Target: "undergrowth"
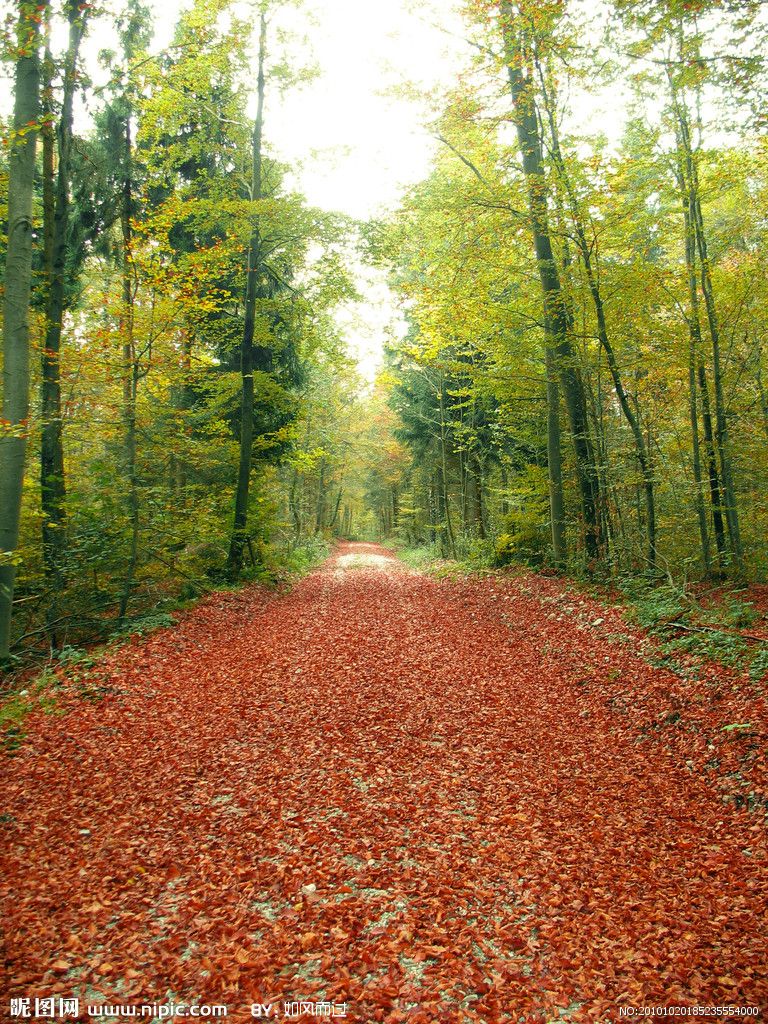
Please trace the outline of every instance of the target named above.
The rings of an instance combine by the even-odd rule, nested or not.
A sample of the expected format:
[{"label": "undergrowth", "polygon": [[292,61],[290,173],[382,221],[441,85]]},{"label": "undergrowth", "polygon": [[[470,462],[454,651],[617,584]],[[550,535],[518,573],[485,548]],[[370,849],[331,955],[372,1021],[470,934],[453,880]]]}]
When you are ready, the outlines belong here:
[{"label": "undergrowth", "polygon": [[439,543],[427,544],[414,547],[406,546],[398,541],[393,546],[399,559],[411,568],[438,578],[450,578],[471,575],[487,575],[495,572],[493,546],[489,541],[473,541],[460,546],[456,559],[449,558],[444,553]]},{"label": "undergrowth", "polygon": [[758,682],[768,673],[768,643],[742,636],[739,631],[748,629],[760,620],[760,614],[751,602],[733,590],[712,606],[704,605],[693,589],[668,582],[661,585],[638,577],[620,580],[618,588],[626,603],[626,617],[646,630],[657,638],[665,661],[672,667],[679,667],[681,660],[691,659],[714,662],[735,670],[746,670],[752,682]]},{"label": "undergrowth", "polygon": [[276,561],[278,578],[290,577],[289,578],[301,577],[326,560],[330,553],[330,546],[328,542],[320,538],[316,538],[306,541],[303,545],[281,550],[278,561]]}]

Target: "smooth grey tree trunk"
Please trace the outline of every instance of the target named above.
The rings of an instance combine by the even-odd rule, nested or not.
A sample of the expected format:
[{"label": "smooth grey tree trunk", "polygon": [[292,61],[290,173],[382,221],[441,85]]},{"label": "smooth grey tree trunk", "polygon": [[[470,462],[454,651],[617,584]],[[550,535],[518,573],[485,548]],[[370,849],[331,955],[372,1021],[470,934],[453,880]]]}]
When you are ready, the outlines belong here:
[{"label": "smooth grey tree trunk", "polygon": [[551,345],[547,344],[545,353],[546,367],[547,441],[549,499],[553,556],[554,565],[561,568],[567,560],[567,550],[562,467],[562,455],[560,421],[560,391],[555,363],[555,355]]},{"label": "smooth grey tree trunk", "polygon": [[118,616],[121,622],[125,618],[134,585],[139,552],[140,509],[137,468],[137,395],[140,372],[134,333],[134,292],[131,257],[133,202],[131,172],[132,162],[131,115],[130,107],[126,112],[123,128],[123,155],[124,177],[122,184],[121,228],[122,232],[122,299],[121,332],[123,343],[123,415],[125,430],[124,469],[128,491],[128,505],[131,534],[129,561],[123,585]]},{"label": "smooth grey tree trunk", "polygon": [[[719,567],[722,572],[726,546],[720,481],[707,376],[703,353],[700,318],[700,306],[697,279],[697,250],[694,206],[696,201],[691,188],[692,155],[681,133],[680,114],[678,109],[678,137],[679,158],[678,179],[682,194],[683,220],[687,284],[689,296],[690,314],[688,318],[690,350],[700,397],[713,527]],[[677,104],[676,94],[673,90],[673,101]],[[706,550],[705,562],[710,561]]]},{"label": "smooth grey tree trunk", "polygon": [[440,437],[440,484],[443,505],[445,525],[450,557],[455,560],[457,556],[457,551],[450,504],[450,496],[448,490],[446,417],[445,412],[445,382],[442,376],[439,385]]}]

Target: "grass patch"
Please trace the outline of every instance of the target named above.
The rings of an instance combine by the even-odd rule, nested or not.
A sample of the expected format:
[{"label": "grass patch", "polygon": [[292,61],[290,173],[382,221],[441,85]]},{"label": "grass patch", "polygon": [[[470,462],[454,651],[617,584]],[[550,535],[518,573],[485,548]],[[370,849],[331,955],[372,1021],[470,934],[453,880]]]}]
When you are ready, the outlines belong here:
[{"label": "grass patch", "polygon": [[394,544],[395,552],[400,561],[413,569],[438,578],[458,578],[470,575],[494,575],[496,571],[494,564],[494,550],[491,542],[475,540],[461,544],[456,560],[445,557],[439,544],[422,545],[415,547],[408,547]]}]

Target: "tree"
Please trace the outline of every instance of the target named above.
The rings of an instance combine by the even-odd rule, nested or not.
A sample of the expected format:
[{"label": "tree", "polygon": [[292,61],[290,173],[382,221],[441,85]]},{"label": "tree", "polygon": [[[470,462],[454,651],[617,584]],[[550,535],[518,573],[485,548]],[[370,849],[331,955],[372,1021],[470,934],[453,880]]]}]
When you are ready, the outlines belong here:
[{"label": "tree", "polygon": [[0,661],[8,658],[15,573],[14,554],[18,545],[25,457],[28,435],[29,389],[29,306],[32,266],[33,232],[32,204],[34,184],[36,141],[39,130],[40,90],[39,31],[47,6],[21,1],[16,31],[15,92],[13,124],[10,140],[8,200],[8,230],[4,286],[3,363],[3,398],[0,428]]},{"label": "tree", "polygon": [[242,570],[243,552],[247,537],[247,522],[254,425],[254,368],[268,373],[270,356],[269,347],[262,342],[254,352],[254,341],[257,297],[266,297],[269,286],[263,261],[259,204],[262,198],[262,146],[265,82],[266,41],[267,35],[266,9],[263,4],[260,11],[257,80],[257,110],[252,132],[252,170],[251,199],[255,206],[247,259],[245,313],[243,336],[241,344],[241,365],[242,387],[240,448],[233,525],[228,557],[228,572],[231,579],[237,579]]},{"label": "tree", "polygon": [[[598,557],[602,544],[602,532],[598,512],[598,484],[593,447],[588,427],[584,389],[579,366],[571,342],[571,317],[550,238],[547,184],[543,165],[540,120],[535,101],[534,55],[537,21],[534,10],[521,3],[516,9],[508,0],[502,0],[500,12],[505,51],[504,55],[514,111],[515,125],[527,187],[529,216],[543,299],[549,365],[555,364],[568,413],[575,453],[584,527],[585,550],[589,558]],[[560,487],[555,471],[559,461],[555,451],[558,446],[556,438],[550,437],[550,461],[555,463],[550,472],[550,485],[554,492],[553,525],[560,519],[558,494]],[[553,541],[559,549],[562,545],[559,528],[553,532]],[[550,382],[547,401],[555,403],[557,397]],[[553,415],[550,419],[550,430],[555,427]],[[564,552],[557,551],[558,561]]]},{"label": "tree", "polygon": [[77,0],[67,0],[65,11],[69,27],[68,46],[64,64],[62,106],[57,128],[58,163],[53,201],[54,226],[50,229],[51,261],[47,284],[46,331],[42,361],[41,406],[43,423],[41,436],[40,475],[43,519],[42,524],[43,555],[48,578],[56,590],[61,586],[63,571],[62,562],[66,544],[65,479],[62,412],[60,355],[65,298],[72,157],[73,103],[78,74],[77,67],[80,46],[89,10]]},{"label": "tree", "polygon": [[137,0],[129,0],[120,28],[124,67],[122,71],[123,89],[115,99],[110,112],[117,122],[116,172],[119,199],[117,201],[121,231],[121,293],[122,303],[120,329],[122,337],[123,372],[123,416],[125,428],[124,470],[127,484],[131,535],[129,560],[118,615],[121,622],[125,617],[134,583],[139,554],[140,505],[137,466],[137,390],[142,371],[142,358],[147,352],[137,352],[135,333],[134,301],[136,292],[135,272],[132,261],[133,226],[136,215],[133,121],[136,106],[135,83],[131,81],[132,64],[149,40],[149,10]]},{"label": "tree", "polygon": [[[676,142],[673,164],[682,202],[682,221],[689,301],[689,317],[691,402],[690,409],[697,490],[701,494],[701,471],[697,405],[701,405],[715,540],[721,569],[726,547],[723,519],[727,527],[731,555],[738,572],[743,570],[743,552],[728,414],[726,406],[720,320],[715,293],[700,181],[702,127],[702,89],[707,80],[724,82],[721,67],[725,66],[726,87],[741,89],[758,79],[762,71],[761,62],[751,57],[719,52],[725,39],[732,52],[747,39],[760,6],[750,0],[723,11],[721,5],[707,0],[693,6],[679,0],[661,3],[651,0],[636,5],[617,0],[616,9],[626,26],[644,31],[645,40],[633,50],[641,57],[653,52],[655,62],[663,71],[663,81],[668,93],[668,108]],[[703,351],[700,312],[702,303],[711,345],[714,415],[710,399],[707,369]],[[709,567],[708,540],[699,497],[698,514],[704,562]],[[708,36],[716,41],[715,51],[704,58],[702,49]]]}]

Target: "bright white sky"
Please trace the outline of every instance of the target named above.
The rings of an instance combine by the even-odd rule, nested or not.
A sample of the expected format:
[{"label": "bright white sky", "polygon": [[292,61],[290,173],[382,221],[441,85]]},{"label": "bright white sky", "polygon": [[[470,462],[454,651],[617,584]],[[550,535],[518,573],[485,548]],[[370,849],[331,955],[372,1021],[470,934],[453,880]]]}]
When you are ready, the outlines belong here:
[{"label": "bright white sky", "polygon": [[[426,174],[432,148],[426,132],[421,128],[419,105],[384,93],[406,81],[430,90],[450,83],[467,54],[467,47],[416,10],[427,5],[409,0],[308,0],[301,13],[282,14],[280,21],[308,37],[312,56],[320,69],[320,77],[307,86],[293,90],[283,98],[268,90],[265,115],[265,143],[292,165],[305,164],[298,180],[310,203],[363,218],[396,204],[403,184],[414,183]],[[156,25],[155,52],[170,43],[179,10],[190,5],[188,0],[150,0]],[[451,2],[444,4],[442,17],[457,26],[456,18],[447,13]],[[236,8],[242,17],[247,9],[245,2]]]},{"label": "bright white sky", "polygon": [[[314,25],[294,16],[290,20],[300,32],[308,34],[313,58],[322,72],[317,80],[282,97],[268,93],[265,114],[265,140],[268,148],[296,170],[296,185],[311,204],[363,219],[395,207],[404,188],[427,175],[434,144],[424,127],[424,107],[393,95],[391,90],[406,81],[429,91],[450,85],[469,53],[468,46],[430,22],[429,15],[417,13],[414,0],[308,0]],[[340,311],[339,320],[364,377],[372,381],[386,337],[404,329],[383,274],[370,267],[358,268],[359,289],[366,299]],[[153,0],[157,33],[154,49],[160,49],[170,41],[180,5],[179,0]],[[442,24],[458,23],[448,15],[444,4]]]}]

